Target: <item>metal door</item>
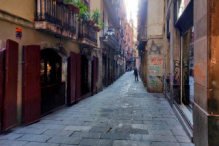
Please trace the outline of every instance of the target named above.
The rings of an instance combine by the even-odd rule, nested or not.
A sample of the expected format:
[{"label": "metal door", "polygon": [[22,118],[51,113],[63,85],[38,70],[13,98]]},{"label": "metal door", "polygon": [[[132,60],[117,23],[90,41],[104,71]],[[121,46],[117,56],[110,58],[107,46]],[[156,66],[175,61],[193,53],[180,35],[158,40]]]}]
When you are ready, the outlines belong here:
[{"label": "metal door", "polygon": [[75,56],[77,56],[76,59],[77,60],[76,63],[77,72],[76,75],[76,100],[80,100],[81,98],[81,54],[80,53]]},{"label": "metal door", "polygon": [[70,52],[70,56],[68,60],[68,81],[67,96],[67,101],[68,105],[70,105],[76,101],[76,91],[75,93],[76,89],[76,64],[77,58],[76,60],[77,55],[76,57],[77,54],[73,52]]},{"label": "metal door", "polygon": [[5,51],[0,51],[0,130],[2,130],[2,128],[3,122],[2,124],[3,118],[3,105],[4,99],[5,83]]},{"label": "metal door", "polygon": [[25,46],[23,49],[23,96],[23,101],[22,99],[23,105],[22,117],[23,119],[23,124],[28,125],[39,121],[41,116],[40,112],[41,110],[41,88],[40,69],[40,46],[36,45],[31,45],[29,46]]},{"label": "metal door", "polygon": [[7,40],[5,54],[5,95],[4,100],[3,119],[3,130],[5,130],[5,131],[17,125],[17,93],[18,75],[18,43],[11,40]]}]

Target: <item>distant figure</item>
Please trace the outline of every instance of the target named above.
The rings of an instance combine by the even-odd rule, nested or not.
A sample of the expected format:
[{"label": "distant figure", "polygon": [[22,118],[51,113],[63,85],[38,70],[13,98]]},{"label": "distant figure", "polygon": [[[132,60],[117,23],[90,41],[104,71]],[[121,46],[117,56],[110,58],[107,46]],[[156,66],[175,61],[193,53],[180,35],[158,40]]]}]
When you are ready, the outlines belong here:
[{"label": "distant figure", "polygon": [[137,68],[134,69],[135,81],[138,81],[138,73]]}]

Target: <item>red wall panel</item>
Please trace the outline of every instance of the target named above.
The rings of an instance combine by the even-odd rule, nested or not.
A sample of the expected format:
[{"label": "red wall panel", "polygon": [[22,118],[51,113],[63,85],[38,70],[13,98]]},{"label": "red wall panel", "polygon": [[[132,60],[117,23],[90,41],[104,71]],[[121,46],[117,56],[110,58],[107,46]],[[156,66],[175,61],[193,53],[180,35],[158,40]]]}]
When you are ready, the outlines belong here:
[{"label": "red wall panel", "polygon": [[76,100],[76,72],[77,74],[76,69],[76,60],[77,62],[76,56],[77,58],[76,53],[72,52],[70,52],[70,56],[68,60],[68,84],[67,93],[68,91],[67,96],[67,101],[69,105],[75,102]]},{"label": "red wall panel", "polygon": [[4,59],[5,61],[4,55],[4,51],[0,51],[0,131],[2,127],[3,122],[2,124],[2,122],[3,118],[2,120],[3,116],[3,104],[4,98],[5,84],[5,80],[4,82],[5,76],[5,66],[3,65],[5,65],[4,61],[5,63]]},{"label": "red wall panel", "polygon": [[41,61],[40,54],[40,46],[36,45],[32,45],[28,46],[25,46],[23,49],[23,63],[24,61],[23,68],[23,112],[22,116],[23,118],[23,124],[27,125],[31,124],[40,120],[41,114],[40,115],[41,107],[41,87],[40,70],[41,64],[40,66]]},{"label": "red wall panel", "polygon": [[4,103],[3,122],[3,130],[5,130],[5,131],[17,125],[17,93],[18,75],[18,43],[15,42],[11,40],[7,40],[6,46],[5,57],[5,94]]},{"label": "red wall panel", "polygon": [[77,55],[76,60],[77,58],[76,65],[77,63],[76,67],[77,69],[76,78],[76,100],[80,100],[81,98],[81,54],[77,54],[76,57]]}]

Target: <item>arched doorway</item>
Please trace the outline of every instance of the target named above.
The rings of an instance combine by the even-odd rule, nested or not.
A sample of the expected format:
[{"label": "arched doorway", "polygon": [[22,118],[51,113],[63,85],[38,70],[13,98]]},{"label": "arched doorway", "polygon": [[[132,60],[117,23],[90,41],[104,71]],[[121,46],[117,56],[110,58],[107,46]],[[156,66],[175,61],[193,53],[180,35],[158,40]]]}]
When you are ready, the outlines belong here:
[{"label": "arched doorway", "polygon": [[41,51],[41,115],[44,115],[61,106],[65,104],[65,82],[62,82],[62,58],[57,52],[52,49],[45,49]]}]

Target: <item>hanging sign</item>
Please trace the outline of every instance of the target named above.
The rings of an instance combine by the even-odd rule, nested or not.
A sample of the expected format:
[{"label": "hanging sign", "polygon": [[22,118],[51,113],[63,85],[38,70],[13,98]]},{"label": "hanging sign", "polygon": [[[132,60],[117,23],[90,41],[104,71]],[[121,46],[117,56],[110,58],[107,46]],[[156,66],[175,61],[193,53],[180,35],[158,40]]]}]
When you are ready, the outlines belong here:
[{"label": "hanging sign", "polygon": [[22,28],[17,27],[16,30],[16,39],[21,39],[22,35]]}]

